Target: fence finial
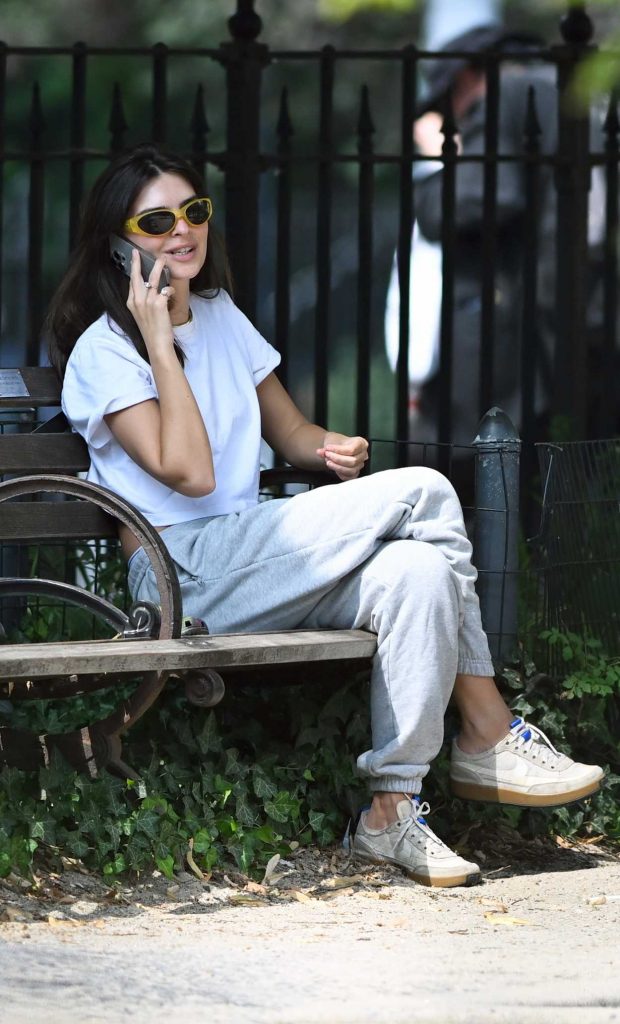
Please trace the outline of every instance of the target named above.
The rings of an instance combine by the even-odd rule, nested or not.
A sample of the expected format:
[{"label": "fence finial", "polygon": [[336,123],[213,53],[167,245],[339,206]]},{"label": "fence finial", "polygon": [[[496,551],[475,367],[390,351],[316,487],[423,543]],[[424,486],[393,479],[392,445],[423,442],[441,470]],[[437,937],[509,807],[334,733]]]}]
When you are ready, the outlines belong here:
[{"label": "fence finial", "polygon": [[593,24],[585,8],[585,3],[574,3],[569,0],[568,11],[560,20],[560,28],[563,39],[568,44],[584,46],[589,43],[593,35],[594,29]]},{"label": "fence finial", "polygon": [[228,19],[228,25],[230,33],[235,40],[239,40],[250,41],[256,39],[260,33],[262,28],[262,21],[260,17],[254,9],[254,0],[237,0],[237,12]]}]

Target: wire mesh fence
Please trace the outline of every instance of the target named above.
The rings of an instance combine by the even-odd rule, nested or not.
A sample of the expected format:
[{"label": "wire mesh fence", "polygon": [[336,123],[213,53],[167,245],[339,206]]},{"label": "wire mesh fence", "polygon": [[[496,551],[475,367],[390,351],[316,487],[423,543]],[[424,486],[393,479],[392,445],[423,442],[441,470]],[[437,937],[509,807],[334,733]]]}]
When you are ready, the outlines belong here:
[{"label": "wire mesh fence", "polygon": [[[533,572],[538,578],[539,617],[546,628],[593,638],[609,657],[620,657],[620,439],[610,439],[553,444],[545,443],[537,445],[542,482],[542,509],[540,531],[533,548]],[[562,669],[560,648],[549,648],[549,668],[556,674]]]}]

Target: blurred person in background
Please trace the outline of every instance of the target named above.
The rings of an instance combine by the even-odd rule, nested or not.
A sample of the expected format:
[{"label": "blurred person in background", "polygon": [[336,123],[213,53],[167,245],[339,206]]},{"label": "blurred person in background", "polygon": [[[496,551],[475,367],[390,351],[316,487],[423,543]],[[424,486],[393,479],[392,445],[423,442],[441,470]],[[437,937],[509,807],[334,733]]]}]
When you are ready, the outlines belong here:
[{"label": "blurred person in background", "polygon": [[[442,128],[448,104],[457,127],[456,145],[459,156],[480,158],[456,163],[454,273],[452,344],[451,442],[466,445],[474,440],[479,420],[479,396],[483,263],[484,165],[487,79],[484,58],[490,51],[524,52],[524,61],[508,60],[501,62],[498,121],[498,155],[518,157],[523,154],[529,91],[532,87],[540,133],[538,139],[542,156],[556,153],[558,97],[555,67],[525,58],[528,51],[541,42],[528,34],[509,32],[497,23],[475,26],[447,41],[442,48],[447,57],[427,62],[426,87],[413,128],[417,153],[429,157],[440,157],[444,140]],[[410,388],[409,440],[419,442],[437,442],[440,396],[440,315],[442,296],[442,211],[443,163],[430,160],[415,165],[415,213],[410,280],[409,378]],[[524,234],[526,219],[525,160],[498,162],[495,225],[493,377],[492,404],[500,406],[521,428],[520,352],[522,333]],[[535,335],[536,365],[535,415],[542,434],[550,400],[554,340],[556,208],[552,166],[541,164],[539,172],[539,231],[537,311],[535,321],[526,328]],[[399,344],[399,285],[395,265],[389,285],[385,319],[386,347],[391,366],[395,369]],[[600,177],[594,175],[588,240],[593,248],[602,243],[604,195]],[[470,50],[470,59],[447,55]]]}]

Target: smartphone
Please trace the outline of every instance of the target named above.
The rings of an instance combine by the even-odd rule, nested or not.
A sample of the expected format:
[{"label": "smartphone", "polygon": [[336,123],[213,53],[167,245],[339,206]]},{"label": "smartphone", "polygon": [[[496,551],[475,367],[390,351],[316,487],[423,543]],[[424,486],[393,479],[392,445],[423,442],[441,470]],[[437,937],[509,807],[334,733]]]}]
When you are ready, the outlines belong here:
[{"label": "smartphone", "polygon": [[[111,258],[114,265],[129,277],[131,273],[132,254],[135,248],[140,255],[142,277],[146,282],[149,278],[156,259],[153,256],[140,247],[112,233],[109,240]],[[157,288],[158,293],[170,283],[170,274],[168,268],[164,266]]]}]

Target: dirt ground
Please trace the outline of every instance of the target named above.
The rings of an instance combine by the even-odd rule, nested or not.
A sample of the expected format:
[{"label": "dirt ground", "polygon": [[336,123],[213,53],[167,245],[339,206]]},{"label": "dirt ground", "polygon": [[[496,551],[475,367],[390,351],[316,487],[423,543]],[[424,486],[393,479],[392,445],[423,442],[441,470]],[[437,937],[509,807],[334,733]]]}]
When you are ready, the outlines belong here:
[{"label": "dirt ground", "polygon": [[59,871],[43,871],[30,881],[11,876],[0,883],[0,1018],[4,1024],[83,1024],[131,1021],[136,1024],[176,1024],[197,1016],[211,1024],[432,1024],[499,1024],[620,1022],[620,856],[595,844],[570,845],[560,840],[522,840],[512,833],[495,836],[483,862],[483,884],[472,888],[428,889],[407,880],[397,869],[368,868],[337,850],[326,853],[297,849],[285,860],[272,864],[263,883],[230,872],[206,879],[191,867],[171,881],[158,874],[116,887],[67,860]]}]

